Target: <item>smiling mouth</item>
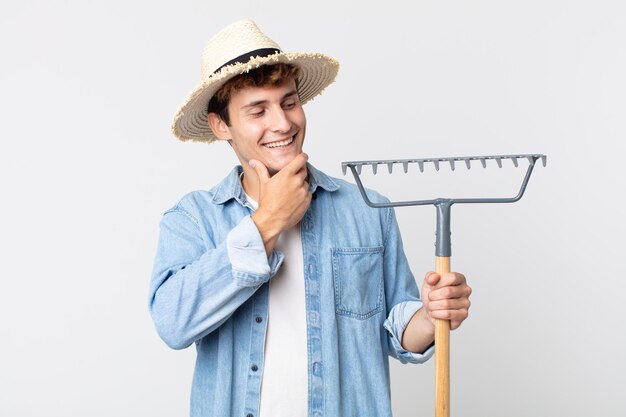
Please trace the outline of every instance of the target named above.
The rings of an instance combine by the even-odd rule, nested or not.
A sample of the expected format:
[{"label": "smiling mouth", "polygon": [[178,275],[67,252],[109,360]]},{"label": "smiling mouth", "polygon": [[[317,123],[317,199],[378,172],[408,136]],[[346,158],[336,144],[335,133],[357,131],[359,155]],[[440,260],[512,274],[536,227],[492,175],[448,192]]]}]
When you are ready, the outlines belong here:
[{"label": "smiling mouth", "polygon": [[269,143],[262,145],[268,148],[277,148],[289,146],[294,141],[295,135],[287,139],[282,141],[278,141]]}]

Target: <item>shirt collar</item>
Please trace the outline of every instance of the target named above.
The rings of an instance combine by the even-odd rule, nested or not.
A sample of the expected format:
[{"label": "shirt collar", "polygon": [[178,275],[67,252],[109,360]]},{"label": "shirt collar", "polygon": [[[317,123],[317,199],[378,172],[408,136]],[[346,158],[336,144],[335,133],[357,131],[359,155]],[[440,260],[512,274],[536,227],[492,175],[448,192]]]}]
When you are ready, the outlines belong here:
[{"label": "shirt collar", "polygon": [[[243,170],[239,165],[232,169],[228,176],[217,185],[214,189],[213,201],[217,204],[223,204],[232,199],[237,200],[240,204],[244,205],[246,200],[243,188],[241,184],[240,176]],[[339,189],[339,185],[329,176],[307,163],[307,167],[309,172],[309,191],[314,194],[319,186],[329,192],[333,192]]]}]

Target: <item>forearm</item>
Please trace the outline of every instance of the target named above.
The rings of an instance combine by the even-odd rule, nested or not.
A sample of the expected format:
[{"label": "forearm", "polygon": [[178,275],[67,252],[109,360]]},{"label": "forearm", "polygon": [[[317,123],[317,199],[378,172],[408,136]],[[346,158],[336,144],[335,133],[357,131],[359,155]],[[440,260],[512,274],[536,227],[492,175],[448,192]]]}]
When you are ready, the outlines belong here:
[{"label": "forearm", "polygon": [[244,302],[255,292],[258,286],[241,286],[234,279],[224,244],[221,248],[206,252],[201,258],[167,277],[169,271],[164,271],[152,278],[155,282],[150,307],[150,311],[158,333],[167,345],[175,349],[181,349],[190,345],[195,341],[216,329]]},{"label": "forearm", "polygon": [[261,209],[258,209],[251,217],[256,226],[263,241],[267,257],[268,255],[269,257],[275,245],[282,230],[280,223],[276,221],[275,217],[268,214]]},{"label": "forearm", "polygon": [[427,315],[424,308],[420,308],[413,316],[407,325],[402,337],[402,347],[409,352],[422,353],[434,342],[434,338],[435,330],[431,320]]},{"label": "forearm", "polygon": [[155,263],[155,268],[151,282],[150,311],[160,336],[171,348],[180,349],[188,346],[196,340],[212,332],[231,316],[250,296],[278,270],[283,256],[272,251],[269,260],[253,222],[248,218],[244,218],[228,235],[225,241],[212,248],[205,247],[201,240],[193,239],[193,235],[180,233],[180,229],[185,230],[185,225],[175,221],[163,227],[161,241]]}]

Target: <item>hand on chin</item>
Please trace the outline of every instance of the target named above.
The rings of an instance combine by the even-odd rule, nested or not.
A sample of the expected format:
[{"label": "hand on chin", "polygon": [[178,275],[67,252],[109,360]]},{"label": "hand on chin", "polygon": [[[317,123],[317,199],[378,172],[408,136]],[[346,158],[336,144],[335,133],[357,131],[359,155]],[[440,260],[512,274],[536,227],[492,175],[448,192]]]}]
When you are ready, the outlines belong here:
[{"label": "hand on chin", "polygon": [[271,177],[283,169],[291,163],[298,154],[294,154],[287,157],[283,157],[279,159],[273,159],[265,161],[265,164]]}]

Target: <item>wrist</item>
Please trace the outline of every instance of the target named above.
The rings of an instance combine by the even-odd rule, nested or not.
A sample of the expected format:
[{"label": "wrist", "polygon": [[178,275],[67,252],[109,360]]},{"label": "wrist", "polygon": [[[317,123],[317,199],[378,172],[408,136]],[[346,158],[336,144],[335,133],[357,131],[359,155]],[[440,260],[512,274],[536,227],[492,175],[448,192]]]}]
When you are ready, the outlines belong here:
[{"label": "wrist", "polygon": [[260,208],[251,215],[251,219],[255,224],[265,245],[268,256],[282,230],[275,220]]},{"label": "wrist", "polygon": [[269,215],[262,208],[258,208],[251,216],[251,218],[259,230],[259,231],[264,238],[273,238],[278,236],[282,231],[280,226],[273,216]]},{"label": "wrist", "polygon": [[434,338],[435,332],[435,327],[434,320],[430,316],[425,307],[421,307],[416,313],[416,319],[419,323],[419,327],[421,328],[424,333]]},{"label": "wrist", "polygon": [[403,333],[401,344],[406,351],[417,353],[423,353],[433,343],[435,336],[435,327],[433,322],[430,318],[424,307],[422,307],[414,313]]}]

